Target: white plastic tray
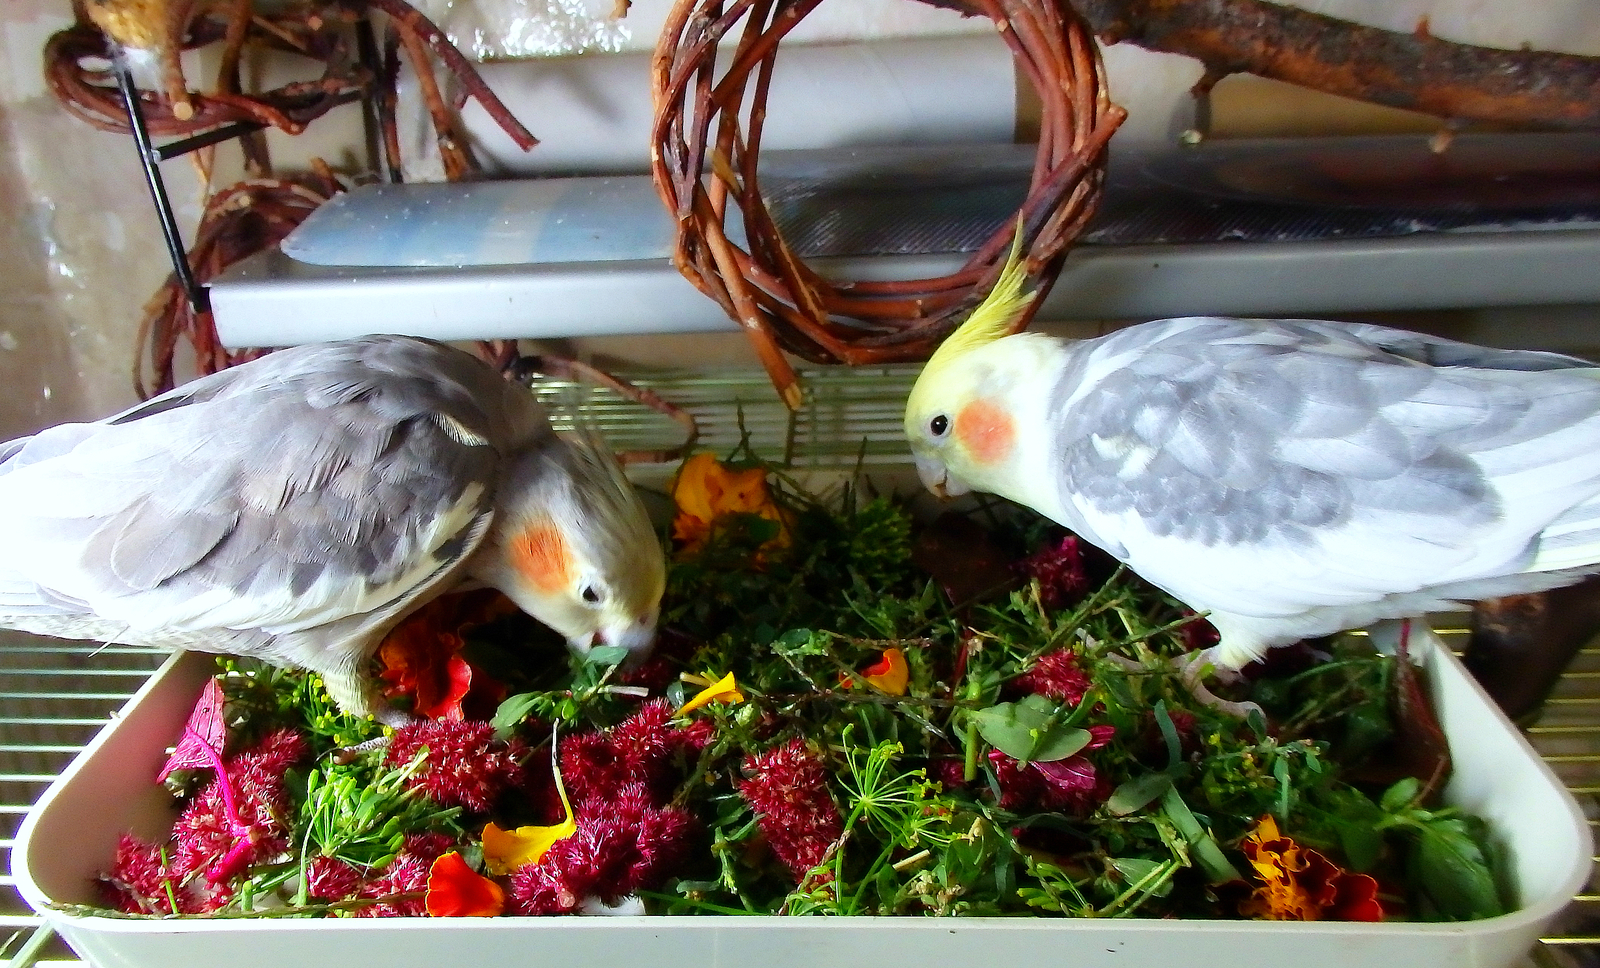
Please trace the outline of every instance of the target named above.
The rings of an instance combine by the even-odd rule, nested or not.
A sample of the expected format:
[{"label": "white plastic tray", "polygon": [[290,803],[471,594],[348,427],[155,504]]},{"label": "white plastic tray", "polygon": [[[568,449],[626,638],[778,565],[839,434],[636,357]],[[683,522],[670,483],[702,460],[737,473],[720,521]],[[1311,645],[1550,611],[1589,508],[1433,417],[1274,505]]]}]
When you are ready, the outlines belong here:
[{"label": "white plastic tray", "polygon": [[1442,924],[1275,923],[1234,921],[1003,919],[696,917],[153,921],[69,916],[49,908],[52,903],[96,903],[93,876],[108,865],[119,834],[131,830],[155,838],[165,834],[173,815],[167,797],[151,783],[214,665],[209,656],[179,654],[132,700],[116,724],[102,733],[48,791],[21,829],[13,857],[20,892],[84,958],[101,968],[169,968],[174,965],[245,964],[255,968],[524,965],[558,968],[857,968],[964,966],[1123,968],[1294,966],[1298,968],[1502,968],[1518,963],[1589,875],[1591,848],[1589,829],[1571,796],[1442,645],[1432,638],[1421,652],[1456,763],[1446,799],[1484,817],[1501,840],[1521,908],[1509,914],[1477,922]]}]

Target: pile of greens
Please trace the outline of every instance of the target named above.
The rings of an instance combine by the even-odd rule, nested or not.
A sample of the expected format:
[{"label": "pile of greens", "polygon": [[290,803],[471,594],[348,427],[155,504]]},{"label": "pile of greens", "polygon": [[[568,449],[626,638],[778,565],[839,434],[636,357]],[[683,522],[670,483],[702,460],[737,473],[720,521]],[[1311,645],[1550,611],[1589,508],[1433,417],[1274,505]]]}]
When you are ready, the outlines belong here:
[{"label": "pile of greens", "polygon": [[[192,910],[171,889],[180,875],[169,844],[107,875],[129,912],[417,914],[429,891],[426,860],[447,848],[506,895],[510,914],[583,909],[582,890],[610,906],[627,896],[653,914],[1020,915],[1089,917],[1474,919],[1506,910],[1483,823],[1436,802],[1444,754],[1413,742],[1431,721],[1415,702],[1415,674],[1357,637],[1280,650],[1241,681],[1212,689],[1260,708],[1242,717],[1197,701],[1174,662],[1204,640],[1204,621],[1050,524],[1009,508],[918,526],[901,503],[847,486],[819,499],[771,474],[762,505],[721,512],[673,555],[657,654],[643,670],[622,668],[616,649],[568,658],[558,641],[513,615],[459,629],[475,683],[498,682],[501,691],[466,703],[467,725],[483,731],[481,773],[507,777],[478,801],[442,783],[429,742],[383,746],[382,729],[334,709],[314,676],[233,661],[223,663],[231,760],[282,729],[307,744],[270,810],[282,825],[279,840]],[[486,857],[484,827],[559,836],[537,860],[509,868]],[[628,757],[643,757],[635,809],[599,810]],[[194,770],[179,797],[201,798],[210,773]],[[561,869],[604,855],[605,871]]]}]

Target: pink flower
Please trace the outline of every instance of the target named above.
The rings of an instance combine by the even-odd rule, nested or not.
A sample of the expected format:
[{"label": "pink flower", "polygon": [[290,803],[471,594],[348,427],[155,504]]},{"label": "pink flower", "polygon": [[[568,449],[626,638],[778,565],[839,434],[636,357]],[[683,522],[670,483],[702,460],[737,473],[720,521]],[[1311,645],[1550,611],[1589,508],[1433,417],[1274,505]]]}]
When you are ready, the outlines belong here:
[{"label": "pink flower", "polygon": [[419,788],[431,799],[442,806],[460,806],[472,812],[482,813],[490,810],[502,792],[523,782],[523,770],[519,760],[525,750],[519,741],[505,742],[494,739],[492,726],[484,721],[434,720],[408,724],[395,730],[387,750],[385,762],[393,767],[409,763],[424,746],[428,752],[423,765],[407,782],[408,788]]},{"label": "pink flower", "polygon": [[782,745],[747,757],[743,767],[749,777],[738,785],[740,793],[756,813],[758,825],[773,851],[798,880],[823,861],[828,851],[843,834],[843,822],[837,806],[827,788],[824,763],[799,738]]},{"label": "pink flower", "polygon": [[252,865],[270,860],[288,850],[289,802],[283,779],[286,770],[306,757],[310,748],[303,737],[289,729],[271,733],[254,748],[223,760],[224,777],[233,790],[234,806],[244,834],[229,817],[223,783],[214,776],[185,807],[172,827],[172,838],[164,847],[128,836],[121,838],[111,869],[103,878],[115,906],[128,912],[173,913],[174,900],[179,913],[198,913],[216,910],[232,896],[227,881]]},{"label": "pink flower", "polygon": [[1012,687],[1026,693],[1035,693],[1069,705],[1077,705],[1091,686],[1090,678],[1080,668],[1076,655],[1068,649],[1057,649],[1039,657],[1028,671],[1016,677],[1012,682]]},{"label": "pink flower", "polygon": [[227,779],[232,785],[239,818],[249,829],[241,838],[228,817],[222,786],[215,777],[190,801],[172,827],[173,841],[170,854],[172,869],[185,878],[204,870],[208,881],[221,885],[250,866],[267,861],[288,849],[290,803],[284,783],[285,770],[309,755],[309,744],[297,732],[285,729],[269,734],[255,749],[237,754],[225,761]]},{"label": "pink flower", "polygon": [[1068,534],[1055,546],[1046,545],[1017,565],[1026,576],[1039,582],[1041,605],[1052,610],[1075,603],[1089,591],[1090,583],[1085,566],[1079,537]]}]

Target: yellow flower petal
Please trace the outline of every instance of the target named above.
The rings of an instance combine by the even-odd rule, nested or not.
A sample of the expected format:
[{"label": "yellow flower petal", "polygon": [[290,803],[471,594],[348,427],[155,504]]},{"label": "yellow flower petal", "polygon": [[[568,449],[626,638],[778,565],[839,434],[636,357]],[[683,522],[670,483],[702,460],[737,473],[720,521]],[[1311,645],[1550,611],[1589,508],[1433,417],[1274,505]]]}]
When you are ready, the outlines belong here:
[{"label": "yellow flower petal", "polygon": [[866,681],[889,695],[899,696],[904,695],[908,687],[909,671],[903,652],[899,648],[891,647],[883,650],[880,661],[867,669],[863,674]]},{"label": "yellow flower petal", "polygon": [[[554,778],[565,815],[564,822],[549,826],[523,826],[510,831],[503,830],[491,821],[485,827],[481,836],[485,865],[491,874],[497,876],[508,875],[523,867],[539,862],[553,844],[574,834],[577,830],[575,819],[559,768],[553,761]],[[553,736],[552,741],[552,761],[558,744]]]},{"label": "yellow flower petal", "polygon": [[691,699],[685,703],[674,714],[679,715],[714,702],[729,703],[739,703],[746,700],[738,688],[732,672],[703,689]]}]

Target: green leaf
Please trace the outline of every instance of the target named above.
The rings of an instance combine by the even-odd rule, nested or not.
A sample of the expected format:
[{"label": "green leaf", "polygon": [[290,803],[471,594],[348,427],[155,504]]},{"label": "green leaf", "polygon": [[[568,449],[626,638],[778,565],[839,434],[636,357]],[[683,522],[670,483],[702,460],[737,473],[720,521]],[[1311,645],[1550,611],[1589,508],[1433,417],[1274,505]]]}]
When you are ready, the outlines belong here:
[{"label": "green leaf", "polygon": [[1107,808],[1114,816],[1124,816],[1140,809],[1164,794],[1171,788],[1174,778],[1172,774],[1164,772],[1146,774],[1129,779],[1118,786],[1106,803]]},{"label": "green leaf", "polygon": [[524,693],[511,696],[501,702],[491,720],[491,724],[498,734],[507,732],[523,721],[539,702],[540,693]]},{"label": "green leaf", "polygon": [[1417,797],[1421,785],[1419,780],[1414,777],[1406,777],[1392,785],[1383,795],[1380,802],[1380,807],[1385,813],[1396,814],[1407,808]]},{"label": "green leaf", "polygon": [[[1138,884],[1151,876],[1169,862],[1143,858],[1110,858],[1110,865],[1118,872],[1128,885]],[[1172,882],[1169,878],[1160,882],[1159,886],[1148,892],[1154,896],[1165,897],[1172,890]]]},{"label": "green leaf", "polygon": [[1412,858],[1412,869],[1422,892],[1440,917],[1447,920],[1471,920],[1491,917],[1504,912],[1493,877],[1482,849],[1459,820],[1446,820],[1420,824]]},{"label": "green leaf", "polygon": [[1376,864],[1381,856],[1384,840],[1383,833],[1372,825],[1345,823],[1338,826],[1337,830],[1341,846],[1346,856],[1349,868],[1357,872],[1365,872],[1371,870]]},{"label": "green leaf", "polygon": [[972,717],[981,736],[995,748],[1017,760],[1049,762],[1063,759],[1082,750],[1092,738],[1087,730],[1069,726],[1057,721],[1061,709],[1043,697],[1034,695],[1015,703],[1003,703],[975,712]]},{"label": "green leaf", "polygon": [[630,654],[626,648],[619,646],[597,646],[590,649],[583,657],[583,662],[590,665],[606,668],[620,664],[626,660]]},{"label": "green leaf", "polygon": [[1165,699],[1157,701],[1152,712],[1159,727],[1168,752],[1168,762],[1165,773],[1172,774],[1180,764],[1182,751],[1181,740],[1166,708]]},{"label": "green leaf", "polygon": [[1242,875],[1230,863],[1213,837],[1201,825],[1175,789],[1167,789],[1163,801],[1163,812],[1194,850],[1194,858],[1213,884],[1242,879]]}]

